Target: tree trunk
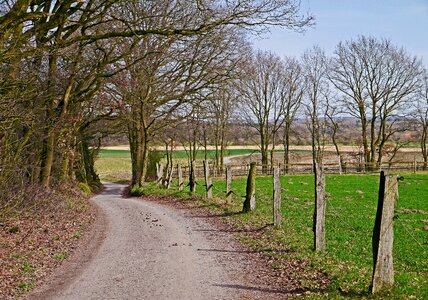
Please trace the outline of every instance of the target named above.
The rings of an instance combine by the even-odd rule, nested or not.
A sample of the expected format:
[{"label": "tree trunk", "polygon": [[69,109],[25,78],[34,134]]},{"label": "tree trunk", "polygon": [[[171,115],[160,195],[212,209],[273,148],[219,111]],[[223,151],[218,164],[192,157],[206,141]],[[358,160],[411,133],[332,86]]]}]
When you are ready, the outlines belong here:
[{"label": "tree trunk", "polygon": [[62,156],[61,171],[60,176],[60,180],[63,181],[67,181],[68,179],[69,171],[68,173],[69,161],[69,157],[68,152],[64,152]]},{"label": "tree trunk", "polygon": [[364,117],[361,119],[362,133],[362,139],[364,155],[364,162],[366,167],[369,162],[370,164],[370,152],[368,143],[367,130],[367,122]]},{"label": "tree trunk", "polygon": [[215,133],[215,139],[214,137],[215,145],[215,165],[216,169],[217,169],[220,163],[220,155],[219,151],[220,137],[220,131],[218,118],[216,118]]},{"label": "tree trunk", "polygon": [[142,128],[137,122],[136,126],[128,126],[128,132],[130,147],[131,158],[132,168],[132,176],[131,185],[141,187],[147,172],[148,158],[149,150],[148,131]]},{"label": "tree trunk", "polygon": [[55,129],[51,128],[48,131],[48,136],[46,140],[45,150],[44,153],[42,161],[41,183],[43,187],[48,188],[50,184],[51,175],[53,163],[55,148],[55,137],[54,130]]},{"label": "tree trunk", "polygon": [[273,172],[274,164],[274,158],[275,142],[275,133],[272,138],[272,148],[270,152],[270,162],[271,166],[270,167],[271,173]]},{"label": "tree trunk", "polygon": [[339,173],[342,174],[343,170],[343,164],[344,166],[343,158],[340,151],[337,140],[336,136],[337,134],[338,127],[337,123],[334,123],[334,125],[332,137],[332,141],[335,148],[336,153],[338,157],[339,169]]},{"label": "tree trunk", "polygon": [[264,126],[261,126],[260,129],[260,148],[261,154],[262,172],[263,174],[267,174],[268,166],[268,139],[264,130]]},{"label": "tree trunk", "polygon": [[54,51],[49,57],[49,66],[47,86],[47,99],[45,108],[46,112],[45,119],[46,133],[44,144],[44,148],[42,156],[41,183],[43,187],[48,188],[50,183],[52,169],[55,151],[55,129],[54,125],[56,120],[55,119],[55,104],[54,100],[55,94],[55,83],[57,79],[57,55]]},{"label": "tree trunk", "polygon": [[78,162],[79,168],[76,175],[78,180],[87,184],[91,186],[95,186],[97,187],[102,186],[98,176],[95,171],[94,164],[94,159],[95,153],[93,149],[90,149],[87,139],[83,137],[80,143],[80,158]]},{"label": "tree trunk", "polygon": [[147,173],[147,170],[149,162],[149,146],[150,148],[149,141],[149,131],[145,129],[144,131],[144,135],[142,138],[142,147],[141,152],[142,150],[141,159],[142,160],[140,164],[141,171],[139,175],[139,185],[141,186],[144,181],[145,181]]},{"label": "tree trunk", "polygon": [[423,168],[424,172],[427,168],[428,164],[428,154],[427,147],[428,129],[428,122],[427,122],[423,124],[423,126],[421,136],[420,145],[424,163]]},{"label": "tree trunk", "polygon": [[221,133],[220,144],[220,159],[221,171],[223,171],[224,162],[225,152],[225,134],[224,130],[226,130],[223,128]]},{"label": "tree trunk", "polygon": [[287,122],[284,131],[284,159],[285,173],[288,174],[289,172],[289,149],[290,131],[290,126]]}]

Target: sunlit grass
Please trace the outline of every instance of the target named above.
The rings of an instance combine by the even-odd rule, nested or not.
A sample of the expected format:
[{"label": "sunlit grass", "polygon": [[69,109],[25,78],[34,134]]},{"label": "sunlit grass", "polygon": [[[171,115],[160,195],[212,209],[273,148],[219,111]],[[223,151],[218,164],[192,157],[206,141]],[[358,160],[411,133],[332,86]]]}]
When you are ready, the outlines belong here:
[{"label": "sunlit grass", "polygon": [[[295,258],[309,260],[313,268],[326,270],[331,280],[327,295],[318,295],[314,298],[323,297],[327,298],[354,297],[373,297],[368,293],[372,274],[372,255],[371,240],[377,205],[378,175],[330,175],[326,178],[328,198],[328,203],[326,219],[327,237],[327,252],[322,254],[315,254],[312,249],[313,240],[312,225],[314,188],[312,175],[281,176],[282,189],[282,206],[283,224],[279,230],[271,228],[265,234],[268,238],[253,240],[241,237],[244,242],[256,249],[261,249],[275,245],[286,245],[292,251],[286,255]],[[428,299],[428,232],[424,227],[428,219],[428,175],[410,174],[399,185],[400,197],[396,207],[396,219],[394,223],[394,248],[395,286],[392,291],[382,294],[381,298],[405,298]],[[272,177],[258,177],[256,185],[257,203],[255,212],[248,214],[239,214],[230,219],[235,226],[241,228],[249,226],[256,228],[272,223]],[[224,212],[237,212],[241,210],[245,191],[246,178],[238,178],[233,181],[234,196],[231,205],[224,205],[225,181],[214,181],[214,196],[218,199],[211,201],[216,209],[220,203]],[[152,186],[145,191],[149,193],[172,193],[177,196],[184,197],[189,196],[187,191],[183,192],[160,190]],[[203,197],[205,188],[201,179],[197,194]],[[278,252],[278,256],[284,255]]]},{"label": "sunlit grass", "polygon": [[115,150],[105,150],[106,152],[101,152],[99,156],[95,162],[95,168],[97,173],[102,181],[119,182],[125,182],[130,181],[132,175],[131,166],[131,160],[130,156],[129,151]]}]

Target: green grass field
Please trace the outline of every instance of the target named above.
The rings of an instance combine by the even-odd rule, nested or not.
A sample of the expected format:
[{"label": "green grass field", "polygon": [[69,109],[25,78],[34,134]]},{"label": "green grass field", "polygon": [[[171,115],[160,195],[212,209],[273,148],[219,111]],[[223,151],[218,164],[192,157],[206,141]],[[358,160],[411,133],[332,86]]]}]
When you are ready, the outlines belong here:
[{"label": "green grass field", "polygon": [[[376,211],[379,175],[330,175],[326,178],[328,201],[326,220],[327,238],[327,252],[319,254],[312,252],[312,218],[314,202],[313,189],[313,175],[281,176],[282,189],[282,206],[283,224],[279,230],[269,226],[260,238],[249,238],[243,233],[237,235],[244,243],[255,249],[275,249],[269,254],[273,257],[308,261],[308,269],[326,272],[330,281],[326,293],[308,295],[308,298],[374,298],[368,293],[372,274],[372,258],[371,239]],[[404,181],[399,182],[399,199],[396,209],[396,219],[394,223],[394,250],[395,286],[393,290],[377,297],[384,299],[428,299],[428,174],[404,174]],[[260,228],[272,223],[272,177],[258,177],[256,184],[257,203],[255,212],[248,214],[236,214],[225,219],[238,229],[247,228]],[[233,182],[234,195],[231,203],[226,205],[224,199],[225,181],[214,181],[214,191],[215,200],[203,200],[204,191],[203,180],[199,179],[198,194],[201,202],[222,214],[238,212],[242,209],[242,205],[246,182],[246,178],[236,178]],[[108,175],[106,179],[115,179],[114,174],[123,174],[130,165],[129,154],[103,152],[97,162],[97,169],[102,169]],[[189,197],[188,191],[178,192],[174,187],[167,191],[148,184],[144,192],[168,194],[180,197]],[[313,283],[309,280],[301,279],[302,288],[313,289]],[[285,247],[287,251],[280,251]]]},{"label": "green grass field", "polygon": [[98,157],[95,162],[95,168],[99,176],[102,181],[121,182],[129,182],[131,175],[131,163],[130,152],[127,150],[100,150]]},{"label": "green grass field", "polygon": [[[99,158],[130,158],[130,150],[113,150],[101,149],[99,153]],[[246,154],[259,153],[259,150],[243,149],[229,149],[231,150],[226,150],[225,155],[227,156],[242,155]],[[183,150],[177,150],[173,152],[173,158],[188,158],[188,153]],[[197,150],[197,156],[199,159],[203,159],[205,155],[205,150]],[[207,155],[209,159],[215,158],[215,150],[207,150]],[[164,152],[163,150],[159,152]]]},{"label": "green grass field", "polygon": [[[124,182],[131,178],[131,167],[130,150],[114,150],[100,149],[95,165],[97,171],[100,176],[101,180]],[[245,155],[248,154],[259,153],[259,150],[247,149],[230,149],[225,152],[225,156]],[[181,150],[173,151],[173,159],[183,164],[187,163],[188,153],[185,151]],[[197,159],[200,160],[204,159],[205,155],[205,150],[197,150]],[[207,155],[210,160],[215,158],[215,150],[208,150]],[[305,150],[293,150],[293,152],[305,152]]]},{"label": "green grass field", "polygon": [[[112,150],[100,149],[95,165],[97,172],[102,180],[118,182],[123,182],[131,178],[131,165],[130,150]],[[258,150],[240,149],[226,150],[226,156],[241,155],[245,154],[258,153]],[[178,160],[182,163],[186,162],[188,155],[185,151],[173,151],[173,159]],[[197,159],[204,159],[205,151],[201,150],[197,150]],[[215,158],[215,150],[208,150],[207,154],[210,160]]]},{"label": "green grass field", "polygon": [[[117,182],[125,182],[131,178],[131,165],[130,150],[111,150],[101,149],[99,152],[98,157],[95,163],[96,170],[99,175],[101,180]],[[260,151],[247,149],[233,149],[231,150],[227,150],[225,154],[227,156],[242,155],[256,153]],[[173,159],[182,163],[186,163],[188,155],[185,151],[173,151]],[[197,150],[197,159],[202,160],[205,156],[205,150]],[[215,150],[208,150],[207,153],[209,159],[215,159]]]},{"label": "green grass field", "polygon": [[[129,150],[113,150],[101,149],[99,153],[99,158],[129,158],[130,154]],[[225,156],[245,155],[246,154],[259,153],[259,150],[249,149],[230,149],[225,151]],[[173,152],[173,158],[177,159],[184,158],[186,159],[189,156],[187,152],[183,150],[177,150]],[[205,150],[197,150],[197,158],[202,160],[205,156]],[[207,150],[207,155],[209,159],[215,159],[215,150]],[[307,150],[292,150],[292,152],[307,152]],[[275,150],[275,152],[282,152],[282,150]]]}]

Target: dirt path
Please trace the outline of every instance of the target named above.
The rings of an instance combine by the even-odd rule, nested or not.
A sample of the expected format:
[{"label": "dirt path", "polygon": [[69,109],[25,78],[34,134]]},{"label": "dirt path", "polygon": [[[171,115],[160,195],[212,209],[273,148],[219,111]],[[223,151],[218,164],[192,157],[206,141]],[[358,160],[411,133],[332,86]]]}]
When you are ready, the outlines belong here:
[{"label": "dirt path", "polygon": [[187,216],[179,210],[148,201],[133,199],[125,199],[120,196],[123,185],[106,184],[106,192],[93,198],[94,202],[100,207],[105,216],[107,223],[106,237],[89,264],[77,273],[77,277],[66,279],[57,289],[30,299],[183,299],[264,299],[270,291],[247,286],[243,279],[239,251],[234,250],[226,237],[210,236],[216,230],[200,219]]}]

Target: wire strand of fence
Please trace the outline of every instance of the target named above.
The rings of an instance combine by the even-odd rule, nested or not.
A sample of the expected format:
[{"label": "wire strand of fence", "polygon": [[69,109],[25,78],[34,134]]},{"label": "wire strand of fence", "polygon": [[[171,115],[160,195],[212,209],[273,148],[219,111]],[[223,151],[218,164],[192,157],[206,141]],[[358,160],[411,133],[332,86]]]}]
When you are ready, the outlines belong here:
[{"label": "wire strand of fence", "polygon": [[216,186],[213,182],[212,184],[212,189],[213,191],[217,191],[219,193],[224,193],[225,195],[226,191],[218,188]]},{"label": "wire strand of fence", "polygon": [[346,225],[354,231],[356,232],[360,230],[360,229],[346,221],[344,219],[336,210],[337,209],[332,203],[332,201],[327,201],[328,205],[330,208],[330,210],[335,217],[342,223]]},{"label": "wire strand of fence", "polygon": [[398,222],[404,229],[409,236],[413,239],[417,246],[421,249],[423,253],[428,254],[428,251],[423,245],[411,232],[403,222]]},{"label": "wire strand of fence", "polygon": [[407,177],[403,177],[403,180],[410,181],[408,180],[421,181],[428,181],[428,178],[419,178],[409,177],[405,176]]}]

